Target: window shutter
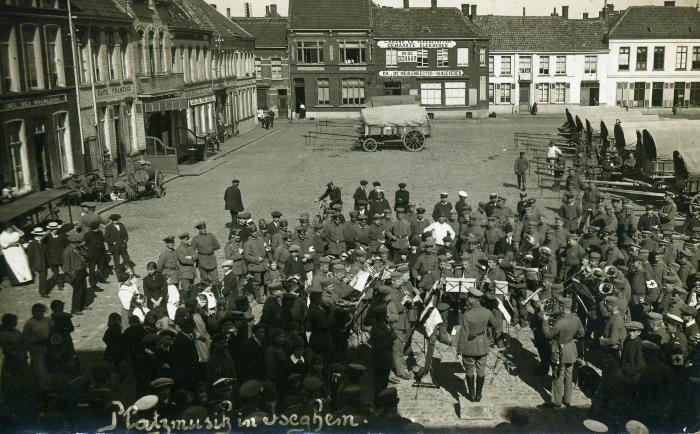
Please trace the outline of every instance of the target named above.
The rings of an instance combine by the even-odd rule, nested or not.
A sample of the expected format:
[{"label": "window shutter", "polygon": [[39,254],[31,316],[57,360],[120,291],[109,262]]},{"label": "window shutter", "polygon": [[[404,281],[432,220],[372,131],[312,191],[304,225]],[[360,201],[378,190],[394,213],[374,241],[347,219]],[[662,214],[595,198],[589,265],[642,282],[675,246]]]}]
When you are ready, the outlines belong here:
[{"label": "window shutter", "polygon": [[623,96],[622,83],[618,82],[616,84],[616,105],[622,106]]}]

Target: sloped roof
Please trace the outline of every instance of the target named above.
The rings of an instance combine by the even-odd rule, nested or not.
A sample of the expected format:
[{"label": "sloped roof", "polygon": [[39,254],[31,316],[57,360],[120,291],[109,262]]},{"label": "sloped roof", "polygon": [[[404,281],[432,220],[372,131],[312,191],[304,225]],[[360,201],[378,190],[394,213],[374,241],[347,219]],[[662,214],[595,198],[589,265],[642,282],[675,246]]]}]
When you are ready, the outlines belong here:
[{"label": "sloped roof", "polygon": [[200,25],[196,22],[175,2],[171,1],[166,4],[160,3],[156,3],[156,10],[150,10],[144,2],[130,2],[130,8],[134,15],[142,21],[148,22],[152,20],[155,15],[159,16],[162,21],[169,26],[175,28],[198,32],[209,32],[212,30],[207,26]]},{"label": "sloped roof", "polygon": [[615,21],[610,30],[610,39],[674,39],[678,38],[693,39],[700,39],[700,13],[693,7],[634,6],[623,12],[619,19]]},{"label": "sloped roof", "polygon": [[287,18],[259,17],[233,17],[233,21],[247,32],[255,37],[255,47],[287,47],[287,34],[288,22]]},{"label": "sloped roof", "polygon": [[607,50],[607,45],[603,39],[607,29],[602,19],[589,19],[583,20],[565,19],[560,16],[498,16],[489,15],[477,17],[476,22],[490,38],[490,51],[560,52],[582,52]]},{"label": "sloped roof", "polygon": [[233,39],[240,38],[252,40],[253,36],[238,25],[223,15],[203,0],[179,0],[181,5],[190,16],[192,20],[197,22],[201,27],[206,27],[219,34],[224,38]]},{"label": "sloped roof", "polygon": [[73,13],[79,17],[96,17],[109,19],[126,20],[130,21],[131,19],[126,13],[111,0],[71,0],[71,4],[73,8]]},{"label": "sloped roof", "polygon": [[289,12],[290,28],[295,29],[370,29],[370,0],[289,0]]},{"label": "sloped roof", "polygon": [[383,7],[373,9],[372,16],[372,21],[375,35],[380,37],[403,38],[476,38],[483,37],[483,32],[465,17],[458,8],[397,8]]}]

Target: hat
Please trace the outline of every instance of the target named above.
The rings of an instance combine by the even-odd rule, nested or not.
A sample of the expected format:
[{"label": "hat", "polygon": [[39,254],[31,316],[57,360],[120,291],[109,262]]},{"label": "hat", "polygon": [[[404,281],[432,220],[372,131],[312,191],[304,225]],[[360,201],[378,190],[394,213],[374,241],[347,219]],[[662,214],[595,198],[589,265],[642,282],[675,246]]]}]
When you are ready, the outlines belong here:
[{"label": "hat", "polygon": [[255,397],[262,391],[263,387],[261,382],[257,380],[249,380],[241,385],[239,392],[239,397],[246,399],[250,399]]},{"label": "hat", "polygon": [[645,209],[648,210],[654,210],[656,206],[649,204],[645,206]]},{"label": "hat", "polygon": [[444,312],[448,310],[450,306],[447,303],[439,302],[436,307],[439,312]]},{"label": "hat", "polygon": [[389,405],[397,403],[399,401],[397,388],[391,387],[384,390],[377,395],[379,402],[385,405]]},{"label": "hat", "polygon": [[270,213],[273,218],[280,218],[282,215],[282,213],[278,211],[274,211]]},{"label": "hat", "polygon": [[398,184],[398,187],[401,188],[405,188],[406,186],[406,184],[402,182]]},{"label": "hat", "polygon": [[351,363],[347,365],[347,369],[349,373],[351,371],[353,372],[360,375],[365,372],[367,368],[364,365],[356,363]]},{"label": "hat", "polygon": [[583,425],[589,430],[596,433],[604,433],[608,432],[608,428],[604,423],[594,420],[590,419],[586,419],[585,421],[584,419]]},{"label": "hat", "polygon": [[250,219],[251,217],[251,213],[249,212],[242,212],[238,214],[238,218],[241,219]]},{"label": "hat", "polygon": [[629,434],[649,434],[649,429],[642,423],[638,421],[634,420],[630,420],[625,424],[625,428]]},{"label": "hat", "polygon": [[381,285],[377,287],[378,292],[384,295],[388,295],[392,293],[393,289],[391,286],[383,285]]},{"label": "hat", "polygon": [[367,185],[368,183],[368,181],[363,179],[363,180],[360,181],[360,184],[363,185]]},{"label": "hat", "polygon": [[402,207],[398,207],[394,210],[398,213],[404,213],[405,211],[406,210]]},{"label": "hat", "polygon": [[186,232],[182,232],[184,233],[180,233],[178,236],[179,239],[183,239],[190,238],[190,234]]},{"label": "hat", "polygon": [[448,193],[446,192],[441,192],[440,195],[440,197],[448,197]]},{"label": "hat", "polygon": [[605,301],[613,304],[618,302],[618,297],[610,295],[605,297]]},{"label": "hat", "polygon": [[51,230],[58,229],[60,228],[60,224],[58,222],[52,221],[47,224],[47,229]]},{"label": "hat", "polygon": [[381,186],[381,183],[379,181],[375,181],[371,184],[376,187],[377,186]]},{"label": "hat", "polygon": [[90,229],[98,229],[100,225],[100,221],[91,221],[88,225]]},{"label": "hat", "polygon": [[79,233],[75,232],[68,234],[67,238],[70,243],[79,243],[83,242],[83,235]]},{"label": "hat", "polygon": [[426,212],[425,208],[421,207],[417,207],[416,210],[417,214],[424,214]]},{"label": "hat", "polygon": [[168,386],[173,386],[174,384],[174,380],[170,378],[166,377],[162,377],[154,380],[150,383],[150,386],[155,389],[157,389]]},{"label": "hat", "polygon": [[683,322],[682,318],[672,313],[666,313],[666,315],[665,316],[668,321],[674,322],[680,324],[684,323]]},{"label": "hat", "polygon": [[233,267],[234,263],[232,260],[224,260],[222,264],[222,267]]},{"label": "hat", "polygon": [[572,305],[573,302],[571,298],[564,297],[560,297],[558,301],[562,308],[567,309],[571,309]]},{"label": "hat", "polygon": [[458,194],[459,197],[464,197],[464,198],[468,197],[468,196],[467,192],[463,191],[459,191]]},{"label": "hat", "polygon": [[166,243],[174,243],[174,236],[168,236],[162,239]]},{"label": "hat", "polygon": [[109,216],[109,220],[116,221],[120,220],[122,215],[114,213],[116,214],[112,214]]},{"label": "hat", "polygon": [[316,376],[307,376],[303,381],[302,386],[304,390],[310,392],[314,392],[318,391],[323,387],[323,383],[321,379]]},{"label": "hat", "polygon": [[469,295],[470,295],[477,298],[483,296],[483,292],[475,288],[469,288]]},{"label": "hat", "polygon": [[206,223],[203,221],[199,222],[194,226],[197,229],[205,229],[206,227]]},{"label": "hat", "polygon": [[37,226],[30,232],[34,235],[45,235],[46,233],[46,232],[42,227],[38,226]]},{"label": "hat", "polygon": [[663,318],[661,314],[657,312],[650,312],[648,313],[647,314],[648,318],[653,321],[658,321],[662,319]]},{"label": "hat", "polygon": [[646,350],[657,351],[661,349],[660,346],[655,343],[651,341],[645,340],[644,339],[641,343],[642,348]]},{"label": "hat", "polygon": [[235,381],[233,378],[225,377],[218,379],[212,383],[213,388],[228,389],[232,388],[233,384]]},{"label": "hat", "polygon": [[639,331],[643,330],[643,326],[640,322],[636,321],[632,321],[630,322],[626,322],[625,324],[625,328],[632,331],[638,330]]},{"label": "hat", "polygon": [[292,252],[299,252],[300,250],[300,246],[295,244],[294,244],[290,246],[289,251]]},{"label": "hat", "polygon": [[359,215],[358,218],[359,220],[364,221],[368,219],[368,216],[365,214],[361,214],[363,215]]}]

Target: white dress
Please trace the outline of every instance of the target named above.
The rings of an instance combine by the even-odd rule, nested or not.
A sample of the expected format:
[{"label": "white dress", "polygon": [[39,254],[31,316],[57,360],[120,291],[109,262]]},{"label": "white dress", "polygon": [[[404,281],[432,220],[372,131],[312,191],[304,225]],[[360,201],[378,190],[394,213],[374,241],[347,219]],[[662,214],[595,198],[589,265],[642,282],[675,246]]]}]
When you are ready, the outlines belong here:
[{"label": "white dress", "polygon": [[178,289],[175,285],[168,285],[168,291],[167,304],[166,306],[169,318],[174,321],[176,311],[180,301],[180,297]]},{"label": "white dress", "polygon": [[11,229],[0,232],[0,247],[4,256],[5,260],[19,283],[25,283],[31,281],[33,277],[30,269],[25,251],[19,242],[22,234]]}]

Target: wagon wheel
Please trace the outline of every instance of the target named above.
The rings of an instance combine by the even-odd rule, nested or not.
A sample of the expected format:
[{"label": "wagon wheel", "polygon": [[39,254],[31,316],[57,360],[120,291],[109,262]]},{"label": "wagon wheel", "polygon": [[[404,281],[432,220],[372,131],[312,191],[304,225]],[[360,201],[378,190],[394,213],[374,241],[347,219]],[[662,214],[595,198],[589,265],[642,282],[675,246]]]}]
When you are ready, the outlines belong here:
[{"label": "wagon wheel", "polygon": [[413,152],[421,150],[424,146],[425,140],[424,134],[417,130],[410,130],[404,134],[403,139],[404,147],[409,151]]},{"label": "wagon wheel", "polygon": [[699,210],[700,210],[700,193],[698,193],[691,198],[689,202],[689,209],[690,213],[693,213]]},{"label": "wagon wheel", "polygon": [[371,138],[368,138],[363,141],[362,146],[363,150],[367,152],[372,152],[376,151],[378,147],[378,143],[375,139]]},{"label": "wagon wheel", "polygon": [[165,187],[164,184],[164,177],[162,173],[163,172],[157,171],[155,175],[154,184],[154,190],[156,194],[159,198],[163,197],[166,193]]}]

